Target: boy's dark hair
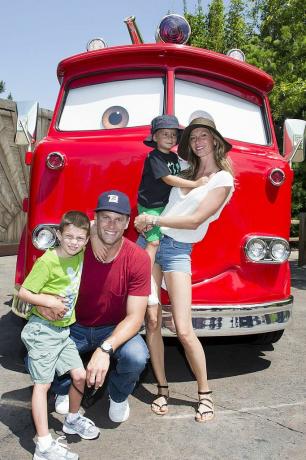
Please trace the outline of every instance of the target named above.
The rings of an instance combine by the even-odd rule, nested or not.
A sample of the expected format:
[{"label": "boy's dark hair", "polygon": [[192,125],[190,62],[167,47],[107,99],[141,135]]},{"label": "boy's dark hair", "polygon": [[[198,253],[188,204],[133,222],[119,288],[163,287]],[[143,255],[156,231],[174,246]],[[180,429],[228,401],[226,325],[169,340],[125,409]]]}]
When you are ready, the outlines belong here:
[{"label": "boy's dark hair", "polygon": [[87,215],[81,211],[77,211],[73,210],[74,211],[69,211],[65,213],[62,217],[58,230],[62,233],[65,227],[66,226],[71,224],[78,228],[86,230],[87,236],[88,237],[90,233],[90,221]]}]

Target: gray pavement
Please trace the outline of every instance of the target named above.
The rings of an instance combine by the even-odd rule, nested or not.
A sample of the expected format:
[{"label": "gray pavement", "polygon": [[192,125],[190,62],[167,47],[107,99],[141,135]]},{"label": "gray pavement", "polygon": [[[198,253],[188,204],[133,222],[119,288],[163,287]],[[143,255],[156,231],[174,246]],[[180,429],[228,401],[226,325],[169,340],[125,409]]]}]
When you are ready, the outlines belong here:
[{"label": "gray pavement", "polygon": [[[202,424],[194,422],[196,385],[186,366],[184,357],[176,339],[167,339],[166,344],[166,362],[171,394],[169,415],[158,417],[151,412],[149,405],[156,390],[150,367],[146,370],[139,385],[130,399],[131,413],[129,421],[120,425],[112,423],[107,417],[108,403],[106,394],[102,394],[99,400],[84,413],[101,428],[101,437],[93,441],[80,440],[68,435],[68,443],[73,451],[78,452],[81,460],[166,459],[204,459],[255,460],[288,459],[301,460],[306,458],[306,360],[305,356],[306,344],[306,268],[297,268],[295,252],[291,258],[292,282],[292,292],[295,297],[294,319],[279,342],[273,345],[255,345],[237,340],[202,340],[206,353],[209,377],[216,404],[216,416],[213,422]],[[34,451],[34,431],[30,409],[31,382],[23,367],[23,350],[20,340],[20,331],[24,322],[10,312],[10,303],[12,295],[16,257],[0,257],[0,460],[22,460],[31,459]],[[53,412],[53,405],[50,401],[50,426],[54,436],[60,436],[63,417]]]}]

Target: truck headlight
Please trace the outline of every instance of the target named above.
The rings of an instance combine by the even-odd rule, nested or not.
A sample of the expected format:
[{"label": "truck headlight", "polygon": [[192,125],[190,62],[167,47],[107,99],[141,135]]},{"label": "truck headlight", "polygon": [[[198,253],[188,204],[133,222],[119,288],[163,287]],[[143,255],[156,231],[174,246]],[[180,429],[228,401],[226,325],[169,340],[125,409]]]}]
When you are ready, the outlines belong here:
[{"label": "truck headlight", "polygon": [[277,262],[282,262],[288,259],[288,258],[290,254],[290,248],[288,242],[285,240],[273,240],[270,244],[270,252],[273,259]]},{"label": "truck headlight", "polygon": [[246,246],[246,253],[249,259],[254,262],[257,262],[264,259],[265,256],[267,251],[267,246],[264,240],[254,238],[254,239],[249,240]]},{"label": "truck headlight", "polygon": [[54,246],[55,246],[57,240],[56,233],[56,229],[59,227],[55,224],[53,225],[47,224],[49,225],[40,225],[35,228],[32,235],[32,240],[33,244],[36,248],[41,250],[45,250]]},{"label": "truck headlight", "polygon": [[244,249],[247,259],[252,262],[259,263],[280,263],[284,262],[289,259],[290,251],[290,247],[288,241],[284,239],[279,237],[261,236],[255,236],[248,238],[245,244]]}]

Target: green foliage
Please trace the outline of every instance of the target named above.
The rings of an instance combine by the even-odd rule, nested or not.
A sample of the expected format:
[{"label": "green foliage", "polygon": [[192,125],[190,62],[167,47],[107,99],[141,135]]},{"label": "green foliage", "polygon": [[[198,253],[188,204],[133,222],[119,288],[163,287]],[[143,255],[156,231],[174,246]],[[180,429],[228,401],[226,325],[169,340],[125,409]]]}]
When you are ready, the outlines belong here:
[{"label": "green foliage", "polygon": [[244,1],[240,0],[232,0],[230,3],[229,10],[226,16],[225,33],[225,49],[228,50],[234,48],[238,48],[243,49],[247,39],[247,26],[246,22],[244,18]]},{"label": "green foliage", "polygon": [[8,100],[13,100],[13,97],[11,93],[9,93],[7,97]]},{"label": "green foliage", "polygon": [[292,215],[294,218],[298,218],[300,212],[306,212],[306,186],[305,182],[306,172],[306,161],[302,162],[293,165],[294,173],[294,183],[292,189],[292,198],[293,196],[292,205]]},{"label": "green foliage", "polygon": [[209,7],[209,11],[207,16],[208,40],[208,48],[218,52],[224,52],[225,48],[225,23],[224,4],[223,0],[212,0]]},{"label": "green foliage", "polygon": [[1,80],[0,83],[0,93],[4,92],[5,90],[5,85],[4,81]]},{"label": "green foliage", "polygon": [[208,48],[208,29],[207,16],[205,15],[200,2],[198,4],[195,14],[187,13],[186,2],[184,2],[184,15],[191,27],[192,33],[188,44],[198,47],[203,48]]}]

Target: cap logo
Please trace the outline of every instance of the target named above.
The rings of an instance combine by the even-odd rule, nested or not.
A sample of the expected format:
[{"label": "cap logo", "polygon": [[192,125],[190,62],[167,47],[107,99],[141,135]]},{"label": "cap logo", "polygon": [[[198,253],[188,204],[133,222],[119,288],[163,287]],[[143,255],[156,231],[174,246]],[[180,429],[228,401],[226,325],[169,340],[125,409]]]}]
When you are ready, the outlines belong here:
[{"label": "cap logo", "polygon": [[108,195],[108,201],[111,203],[118,203],[118,196],[116,195]]}]

